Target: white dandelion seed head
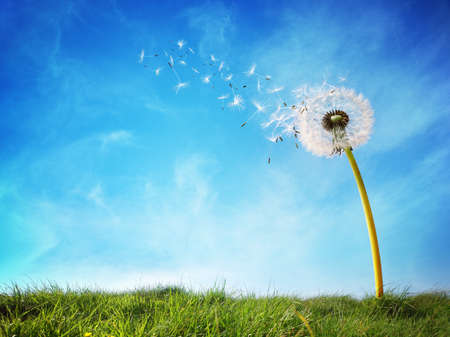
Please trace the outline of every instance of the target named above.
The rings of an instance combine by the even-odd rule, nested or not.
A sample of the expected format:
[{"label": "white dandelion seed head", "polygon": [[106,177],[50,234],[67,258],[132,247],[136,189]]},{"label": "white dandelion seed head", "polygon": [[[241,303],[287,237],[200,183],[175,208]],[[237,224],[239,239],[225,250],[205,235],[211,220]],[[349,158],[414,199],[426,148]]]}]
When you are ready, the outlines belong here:
[{"label": "white dandelion seed head", "polygon": [[[374,120],[373,115],[373,111],[369,102],[362,94],[357,95],[354,90],[343,87],[322,87],[318,88],[312,88],[308,90],[304,90],[296,97],[304,100],[305,108],[296,113],[296,117],[292,123],[300,132],[299,137],[301,142],[307,150],[318,156],[332,157],[340,153],[346,147],[355,148],[366,143],[369,139]],[[332,129],[332,131],[327,131],[322,124],[322,118],[329,112],[337,111],[345,112],[348,117],[348,122],[343,128],[337,127]]]}]

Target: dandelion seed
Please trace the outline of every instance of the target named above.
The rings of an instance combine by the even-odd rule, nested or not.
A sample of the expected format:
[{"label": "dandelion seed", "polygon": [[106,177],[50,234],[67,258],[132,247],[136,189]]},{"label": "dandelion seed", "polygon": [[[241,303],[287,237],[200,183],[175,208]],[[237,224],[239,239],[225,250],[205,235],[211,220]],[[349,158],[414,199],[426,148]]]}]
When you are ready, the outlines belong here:
[{"label": "dandelion seed", "polygon": [[248,122],[243,122],[245,123],[241,124],[241,128],[245,126],[247,123]]},{"label": "dandelion seed", "polygon": [[247,76],[251,76],[254,75],[256,67],[256,66],[257,65],[253,64],[250,69],[246,72]]},{"label": "dandelion seed", "polygon": [[181,48],[185,45],[185,41],[183,40],[179,40],[177,43],[177,44],[180,50],[181,49],[183,49]]},{"label": "dandelion seed", "polygon": [[186,62],[184,60],[180,60],[179,63],[183,65],[186,65]]},{"label": "dandelion seed", "polygon": [[172,56],[170,56],[169,59],[170,59],[169,64],[171,67],[174,65],[174,61]]},{"label": "dandelion seed", "polygon": [[285,87],[276,87],[278,88],[270,89],[269,88],[268,93],[272,94],[275,93],[282,91],[284,88]]},{"label": "dandelion seed", "polygon": [[139,63],[143,63],[144,57],[145,54],[144,49],[142,49],[139,57]]},{"label": "dandelion seed", "polygon": [[257,81],[257,89],[259,93],[261,90],[261,84],[259,78]]},{"label": "dandelion seed", "polygon": [[271,76],[270,75],[266,75],[265,78],[267,80],[271,80]]},{"label": "dandelion seed", "polygon": [[238,108],[243,106],[243,100],[241,96],[239,95],[234,95],[233,101],[229,103],[229,106],[235,107],[239,107]]},{"label": "dandelion seed", "polygon": [[188,49],[192,54],[196,54],[195,53],[193,49],[189,47]]},{"label": "dandelion seed", "polygon": [[252,102],[255,107],[256,107],[258,112],[260,112],[264,111],[264,107],[259,103],[256,101],[254,101]]},{"label": "dandelion seed", "polygon": [[156,70],[155,68],[155,75],[158,76],[161,70],[161,68],[157,68]]},{"label": "dandelion seed", "polygon": [[218,69],[219,73],[221,71],[224,65],[224,62],[222,61],[219,66]]},{"label": "dandelion seed", "polygon": [[231,74],[230,74],[223,79],[226,81],[230,81],[232,79],[233,75]]},{"label": "dandelion seed", "polygon": [[217,60],[213,54],[212,55],[211,53],[210,58],[212,62],[216,62]]},{"label": "dandelion seed", "polygon": [[210,81],[211,75],[209,75],[204,77],[203,76],[202,81],[205,83],[210,83]]},{"label": "dandelion seed", "polygon": [[339,81],[339,82],[343,82],[347,80],[346,79],[345,77],[340,77],[342,76],[338,77]]},{"label": "dandelion seed", "polygon": [[199,70],[195,69],[197,68],[192,67],[192,70],[196,73],[200,73]]},{"label": "dandelion seed", "polygon": [[230,96],[228,95],[224,95],[217,97],[217,99],[222,100],[224,100],[228,98]]},{"label": "dandelion seed", "polygon": [[188,86],[188,82],[181,82],[179,83],[175,86],[176,94],[178,94],[178,91],[182,88],[184,88]]}]

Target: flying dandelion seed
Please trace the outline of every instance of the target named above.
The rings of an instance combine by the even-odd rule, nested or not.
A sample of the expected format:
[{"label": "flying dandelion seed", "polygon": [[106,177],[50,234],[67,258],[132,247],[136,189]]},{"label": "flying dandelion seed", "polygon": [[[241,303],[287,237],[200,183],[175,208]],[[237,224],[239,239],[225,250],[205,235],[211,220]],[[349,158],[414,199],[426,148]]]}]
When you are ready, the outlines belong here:
[{"label": "flying dandelion seed", "polygon": [[217,60],[213,54],[212,55],[211,53],[210,58],[212,62],[216,62]]},{"label": "flying dandelion seed", "polygon": [[233,100],[233,101],[229,103],[229,106],[233,107],[237,107],[239,108],[243,106],[243,100],[241,96],[239,95],[234,95]]},{"label": "flying dandelion seed", "polygon": [[224,63],[222,60],[218,68],[219,73],[223,68],[224,64]]},{"label": "flying dandelion seed", "polygon": [[205,83],[210,83],[210,81],[211,75],[209,75],[204,77],[203,76],[202,81]]},{"label": "flying dandelion seed", "polygon": [[190,54],[195,54],[195,53],[193,49],[189,47],[188,50],[192,53]]},{"label": "flying dandelion seed", "polygon": [[156,70],[155,68],[155,75],[158,76],[160,74],[161,68],[157,68]]},{"label": "flying dandelion seed", "polygon": [[254,63],[251,67],[246,73],[247,76],[251,76],[255,74],[256,65]]},{"label": "flying dandelion seed", "polygon": [[257,81],[257,91],[260,92],[261,90],[261,83],[259,79]]},{"label": "flying dandelion seed", "polygon": [[270,75],[266,75],[265,78],[267,80],[271,80],[271,76]]},{"label": "flying dandelion seed", "polygon": [[144,49],[142,49],[139,57],[139,63],[143,63],[144,58],[145,54]]},{"label": "flying dandelion seed", "polygon": [[258,112],[262,112],[264,111],[264,107],[259,103],[255,101],[253,101],[252,104],[256,107]]},{"label": "flying dandelion seed", "polygon": [[339,82],[343,82],[347,80],[346,79],[345,77],[340,77],[342,76],[338,77]]},{"label": "flying dandelion seed", "polygon": [[185,41],[183,40],[179,40],[177,43],[177,44],[180,50],[181,49],[183,49],[181,48],[185,45]]},{"label": "flying dandelion seed", "polygon": [[270,94],[276,93],[281,91],[285,88],[283,87],[278,87],[273,89],[269,89],[266,91]]},{"label": "flying dandelion seed", "polygon": [[187,63],[183,60],[180,60],[179,62],[180,64],[185,66],[186,64]]},{"label": "flying dandelion seed", "polygon": [[184,88],[188,86],[188,82],[180,82],[182,83],[178,83],[175,87],[176,94],[178,94],[178,91],[182,88]]},{"label": "flying dandelion seed", "polygon": [[230,74],[223,79],[226,81],[230,81],[232,79],[233,75],[231,74]]},{"label": "flying dandelion seed", "polygon": [[196,73],[200,73],[199,70],[195,69],[197,68],[192,67],[192,70]]},{"label": "flying dandelion seed", "polygon": [[228,98],[230,96],[228,95],[223,95],[216,98],[219,100],[224,100]]}]

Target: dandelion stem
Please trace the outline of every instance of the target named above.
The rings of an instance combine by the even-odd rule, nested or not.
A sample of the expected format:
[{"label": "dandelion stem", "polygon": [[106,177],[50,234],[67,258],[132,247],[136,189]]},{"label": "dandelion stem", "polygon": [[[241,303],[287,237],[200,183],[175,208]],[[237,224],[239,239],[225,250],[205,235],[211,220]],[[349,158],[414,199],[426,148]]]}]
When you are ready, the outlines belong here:
[{"label": "dandelion stem", "polygon": [[368,229],[371,247],[372,257],[373,261],[373,265],[375,277],[376,297],[380,299],[383,295],[383,282],[382,277],[381,262],[378,243],[373,217],[366,190],[359,170],[354,157],[350,148],[346,146],[345,150],[354,174],[360,195],[364,211]]}]

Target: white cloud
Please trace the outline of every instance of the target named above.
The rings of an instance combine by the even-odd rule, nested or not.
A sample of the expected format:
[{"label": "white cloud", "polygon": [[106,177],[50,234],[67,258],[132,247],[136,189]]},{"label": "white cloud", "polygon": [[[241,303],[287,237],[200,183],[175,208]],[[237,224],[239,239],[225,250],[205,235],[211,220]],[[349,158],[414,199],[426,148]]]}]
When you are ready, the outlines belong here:
[{"label": "white cloud", "polygon": [[102,148],[112,144],[129,144],[134,136],[129,131],[123,130],[117,130],[100,136],[100,139],[102,143]]}]

